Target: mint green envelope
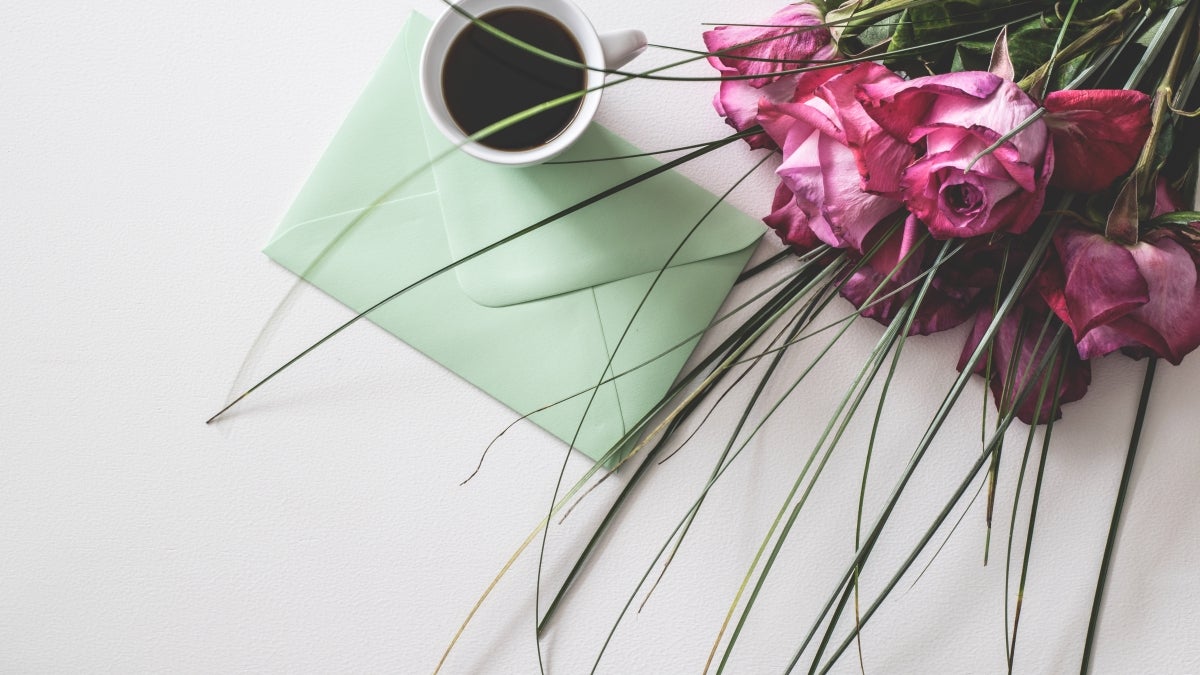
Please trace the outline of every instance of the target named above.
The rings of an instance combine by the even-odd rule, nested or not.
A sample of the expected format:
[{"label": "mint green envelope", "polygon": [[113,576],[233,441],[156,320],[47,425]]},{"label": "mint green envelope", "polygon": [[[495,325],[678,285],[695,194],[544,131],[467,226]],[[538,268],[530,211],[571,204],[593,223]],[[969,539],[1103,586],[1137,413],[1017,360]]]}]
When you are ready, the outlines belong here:
[{"label": "mint green envelope", "polygon": [[[707,327],[764,229],[761,224],[723,203],[704,221],[658,281],[612,361],[608,376],[630,372],[601,386],[576,437],[591,391],[603,379],[613,350],[661,266],[718,198],[671,171],[595,204],[436,277],[371,313],[371,320],[515,410],[524,415],[581,392],[588,392],[530,416],[536,424],[598,460],[667,392],[696,343],[688,338]],[[525,168],[495,167],[458,151],[388,195],[396,184],[449,146],[424,115],[415,74],[430,20],[414,13],[264,250],[269,257],[359,312],[417,279],[599,191],[659,165],[650,158]],[[624,155],[638,150],[595,124],[562,159]],[[639,368],[635,367],[686,341],[665,356]]]}]

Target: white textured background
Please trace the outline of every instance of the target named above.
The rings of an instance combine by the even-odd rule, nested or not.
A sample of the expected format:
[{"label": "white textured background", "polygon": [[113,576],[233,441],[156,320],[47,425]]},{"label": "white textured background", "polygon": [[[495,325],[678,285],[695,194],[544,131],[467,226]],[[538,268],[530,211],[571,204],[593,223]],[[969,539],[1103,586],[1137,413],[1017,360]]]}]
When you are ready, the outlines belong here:
[{"label": "white textured background", "polygon": [[[371,325],[358,325],[275,382],[217,427],[201,423],[224,400],[247,349],[294,279],[258,252],[412,9],[440,12],[436,0],[256,2],[10,0],[0,5],[0,538],[0,672],[429,672],[471,604],[547,508],[565,448],[534,427],[519,426],[496,447],[476,479],[458,487],[512,413]],[[600,673],[697,673],[744,570],[840,392],[881,329],[858,324],[720,483],[654,597],[617,630]],[[1195,416],[1200,356],[1161,372],[1104,612],[1094,673],[1200,673],[1200,468]],[[1025,602],[1016,672],[1074,673],[1143,366],[1114,357],[1096,365],[1092,393],[1055,429]],[[1004,456],[992,565],[982,567],[983,515],[978,503],[918,585],[908,580],[865,631],[867,673],[996,673],[1004,671],[1003,539],[1021,446],[1016,437]],[[647,482],[542,644],[549,673],[585,673],[633,585],[707,476],[733,420],[734,404]],[[863,433],[852,433],[827,470],[729,664],[731,673],[778,672],[850,554]],[[909,343],[867,502],[877,508],[954,372],[962,331]],[[525,555],[476,618],[445,669],[453,673],[531,673],[538,668],[531,631],[535,563]],[[711,139],[726,131],[709,109],[711,84],[640,84],[609,93],[600,118],[641,146],[664,147]],[[875,590],[978,451],[979,382],[974,382],[887,533],[864,592]],[[758,20],[776,9],[773,2],[582,0],[600,28],[643,27],[654,42],[699,47],[700,22]],[[313,291],[292,304],[255,371],[261,373],[349,316],[346,310]],[[549,538],[546,577],[558,580],[628,473],[607,481]],[[752,154],[734,148],[684,171],[713,191],[723,190]],[[751,214],[765,209],[771,186],[768,176],[734,197]],[[566,470],[573,481],[587,466],[575,455]],[[836,672],[857,673],[856,658],[847,658]]]}]

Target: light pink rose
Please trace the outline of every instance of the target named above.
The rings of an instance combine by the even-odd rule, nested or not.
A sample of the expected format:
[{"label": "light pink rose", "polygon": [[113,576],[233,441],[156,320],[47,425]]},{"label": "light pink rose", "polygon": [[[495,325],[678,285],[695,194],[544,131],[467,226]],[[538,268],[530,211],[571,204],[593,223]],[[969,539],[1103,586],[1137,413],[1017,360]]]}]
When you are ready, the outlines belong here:
[{"label": "light pink rose", "polygon": [[793,103],[762,103],[758,120],[772,140],[782,149],[783,160],[777,172],[783,182],[795,195],[795,219],[802,219],[804,227],[830,246],[863,252],[865,238],[885,217],[899,209],[897,176],[913,157],[912,148],[885,133],[863,110],[855,97],[855,90],[864,83],[900,80],[897,75],[877,64],[865,63],[837,69],[808,95]]},{"label": "light pink rose", "polygon": [[[716,110],[736,130],[743,131],[754,126],[760,100],[783,102],[792,101],[801,75],[796,73],[780,75],[779,72],[816,65],[836,59],[837,51],[829,30],[823,26],[823,13],[809,1],[784,7],[764,22],[762,27],[740,26],[722,26],[704,33],[703,38],[708,51],[715,53],[707,59],[724,76],[755,76],[745,79],[723,79],[713,103]],[[745,139],[753,148],[772,147],[771,139],[762,133]]]},{"label": "light pink rose", "polygon": [[1036,120],[990,153],[980,157],[984,150],[1012,131],[1039,107],[1035,102],[1013,82],[987,72],[971,71],[923,77],[908,81],[886,81],[861,85],[859,99],[868,115],[892,136],[923,147],[923,156],[905,170],[900,183],[904,203],[939,239],[971,237],[999,231],[1019,234],[1027,231],[1041,210],[1055,159],[1045,121]]}]

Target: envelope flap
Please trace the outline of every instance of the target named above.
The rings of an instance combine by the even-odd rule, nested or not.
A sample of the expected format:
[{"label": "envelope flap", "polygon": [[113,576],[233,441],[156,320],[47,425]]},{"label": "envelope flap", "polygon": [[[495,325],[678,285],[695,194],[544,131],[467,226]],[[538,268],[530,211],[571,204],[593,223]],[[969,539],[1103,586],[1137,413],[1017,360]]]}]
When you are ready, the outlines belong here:
[{"label": "envelope flap", "polygon": [[[760,238],[765,226],[724,202],[705,218],[705,213],[717,203],[719,198],[674,171],[660,174],[495,249],[455,271],[466,294],[486,306],[504,306],[534,300],[655,271],[671,260],[672,266],[708,259],[744,249]],[[433,167],[452,253],[460,259],[581,201],[661,165],[658,160],[648,157],[581,163],[559,163],[517,168],[490,164],[462,153],[453,153]],[[593,124],[558,161],[615,157],[636,154],[642,151],[599,124]],[[438,155],[451,144],[427,122],[425,130],[431,154]],[[672,259],[672,254],[686,238],[683,248]]]}]

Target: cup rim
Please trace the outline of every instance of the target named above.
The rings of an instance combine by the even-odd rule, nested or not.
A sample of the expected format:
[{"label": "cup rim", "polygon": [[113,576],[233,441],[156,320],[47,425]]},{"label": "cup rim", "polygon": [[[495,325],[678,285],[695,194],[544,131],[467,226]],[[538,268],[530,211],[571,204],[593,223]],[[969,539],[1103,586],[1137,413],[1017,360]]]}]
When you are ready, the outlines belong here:
[{"label": "cup rim", "polygon": [[[472,156],[494,163],[515,166],[537,164],[558,155],[575,142],[591,122],[599,106],[602,88],[586,92],[573,120],[556,136],[548,142],[534,148],[512,151],[493,148],[477,142],[466,142],[467,136],[450,117],[441,89],[441,70],[446,52],[453,40],[470,22],[452,9],[447,9],[434,23],[423,46],[419,68],[419,79],[422,99],[431,120],[442,135]],[[591,68],[604,68],[604,55],[598,34],[582,10],[568,0],[460,0],[456,5],[477,16],[497,10],[515,8],[534,10],[551,16],[569,31],[581,48],[584,63]],[[585,88],[593,89],[603,74],[590,68],[585,74]]]}]

